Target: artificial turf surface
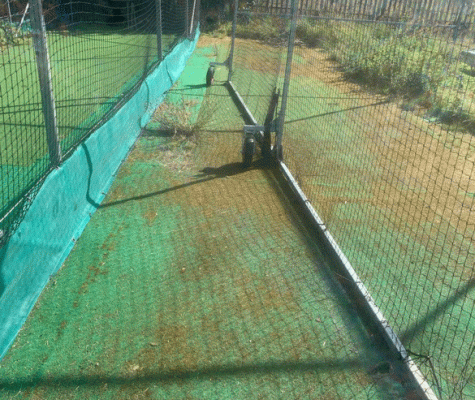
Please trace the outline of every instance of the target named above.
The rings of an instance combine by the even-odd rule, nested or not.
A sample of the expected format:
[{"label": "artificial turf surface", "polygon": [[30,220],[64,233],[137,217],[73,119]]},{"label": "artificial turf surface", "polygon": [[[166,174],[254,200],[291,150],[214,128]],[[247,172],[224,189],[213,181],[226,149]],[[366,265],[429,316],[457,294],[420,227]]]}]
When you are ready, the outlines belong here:
[{"label": "artificial turf surface", "polygon": [[306,229],[277,171],[257,159],[250,169],[242,169],[239,155],[243,119],[218,74],[216,85],[206,90],[203,84],[208,62],[213,59],[213,52],[202,44],[190,60],[179,82],[170,93],[170,103],[177,95],[194,107],[204,97],[200,112],[214,112],[195,139],[184,142],[148,131],[138,141],[119,171],[110,192],[95,214],[64,265],[47,287],[14,344],[0,365],[0,396],[50,399],[73,398],[127,399],[134,398],[183,399],[329,399],[404,398],[414,393],[399,372],[398,362],[390,357],[374,333],[366,329],[355,308],[333,276],[329,262]]}]

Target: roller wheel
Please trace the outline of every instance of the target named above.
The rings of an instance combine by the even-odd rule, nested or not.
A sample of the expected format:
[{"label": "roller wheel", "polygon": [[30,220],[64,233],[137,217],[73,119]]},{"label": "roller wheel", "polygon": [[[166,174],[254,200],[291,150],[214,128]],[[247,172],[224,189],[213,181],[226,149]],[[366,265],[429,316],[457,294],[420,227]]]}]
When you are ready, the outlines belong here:
[{"label": "roller wheel", "polygon": [[243,162],[243,167],[246,168],[250,167],[252,163],[252,159],[255,151],[255,143],[254,138],[246,138],[244,142],[242,154]]},{"label": "roller wheel", "polygon": [[206,84],[208,87],[212,85],[214,81],[214,76],[215,70],[213,67],[209,67],[206,76]]}]

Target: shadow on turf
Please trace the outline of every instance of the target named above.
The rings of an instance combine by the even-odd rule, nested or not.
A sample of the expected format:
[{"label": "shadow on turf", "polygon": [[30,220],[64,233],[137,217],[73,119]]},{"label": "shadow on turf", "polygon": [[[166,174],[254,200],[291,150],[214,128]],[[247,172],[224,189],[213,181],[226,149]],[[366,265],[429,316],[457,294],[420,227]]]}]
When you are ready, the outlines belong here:
[{"label": "shadow on turf", "polygon": [[239,174],[255,168],[264,168],[272,166],[268,163],[266,163],[264,159],[258,159],[248,168],[244,168],[242,164],[237,162],[228,164],[218,167],[207,167],[202,169],[199,174],[194,176],[195,180],[172,187],[120,200],[104,203],[98,206],[98,208],[105,208],[122,204],[132,201],[141,200],[164,194],[209,181],[220,178],[223,178]]},{"label": "shadow on turf", "polygon": [[359,109],[377,106],[390,103],[393,100],[389,99],[388,99],[381,101],[367,105],[363,105],[352,107],[351,107],[344,109],[340,109],[310,116],[302,118],[299,118],[291,120],[285,120],[284,125],[290,124],[296,122],[317,118],[329,115],[342,113]]},{"label": "shadow on turf", "polygon": [[70,387],[87,386],[91,387],[107,385],[119,385],[157,383],[165,383],[195,379],[208,380],[212,377],[219,377],[247,375],[261,375],[285,372],[307,372],[324,370],[337,372],[362,367],[362,362],[358,359],[351,359],[347,360],[319,360],[304,362],[296,362],[280,361],[260,363],[245,365],[232,365],[234,364],[212,366],[207,368],[188,370],[179,369],[160,372],[139,372],[134,376],[127,375],[111,376],[97,374],[73,376],[67,375],[55,377],[50,376],[43,378],[28,378],[13,380],[0,380],[0,390],[9,391],[23,390],[37,386],[64,387]]},{"label": "shadow on turf", "polygon": [[101,205],[98,203],[91,197],[90,190],[92,180],[92,176],[94,171],[93,169],[93,165],[87,145],[83,142],[81,146],[85,154],[88,167],[88,178],[86,196],[87,201],[97,209]]},{"label": "shadow on turf", "polygon": [[440,304],[430,312],[426,314],[423,318],[417,321],[407,328],[400,336],[401,340],[404,342],[410,342],[415,338],[417,334],[424,332],[426,326],[444,314],[453,306],[462,299],[464,299],[475,287],[475,279],[472,279],[467,282],[455,293]]}]

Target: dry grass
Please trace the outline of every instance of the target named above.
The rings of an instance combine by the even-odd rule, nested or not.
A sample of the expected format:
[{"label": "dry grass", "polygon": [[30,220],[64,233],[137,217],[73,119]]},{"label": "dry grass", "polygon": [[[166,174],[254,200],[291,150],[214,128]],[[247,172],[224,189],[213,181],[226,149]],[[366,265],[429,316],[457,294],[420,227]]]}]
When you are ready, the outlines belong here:
[{"label": "dry grass", "polygon": [[[158,129],[148,130],[143,135],[150,137],[160,137],[165,138],[158,145],[158,152],[152,153],[159,163],[175,171],[182,171],[191,169],[193,166],[192,158],[193,151],[198,143],[200,134],[206,127],[212,119],[217,110],[217,104],[206,99],[200,106],[198,100],[188,100],[182,97],[179,101],[175,102],[167,101],[163,102],[157,109],[152,117],[151,123],[158,124]],[[198,113],[196,107],[200,107]]]}]

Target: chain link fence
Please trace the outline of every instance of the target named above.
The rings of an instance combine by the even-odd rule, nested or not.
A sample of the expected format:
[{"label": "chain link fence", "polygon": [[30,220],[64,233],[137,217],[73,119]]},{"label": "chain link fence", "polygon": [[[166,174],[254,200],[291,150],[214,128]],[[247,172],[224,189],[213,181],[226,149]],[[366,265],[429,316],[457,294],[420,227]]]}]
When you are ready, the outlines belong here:
[{"label": "chain link fence", "polygon": [[[416,363],[430,387],[426,386],[428,398],[453,399],[475,398],[475,337],[474,220],[473,215],[475,184],[472,178],[475,158],[475,110],[472,102],[475,92],[475,37],[472,2],[397,1],[333,2],[324,1],[296,1],[293,10],[291,2],[256,1],[237,6],[234,29],[228,24],[228,32],[233,38],[230,65],[230,86],[240,99],[255,129],[245,128],[259,139],[265,131],[275,132],[273,149],[283,160],[310,203],[349,261],[403,346],[403,356]],[[279,105],[271,117],[267,114],[273,93],[280,93]]]},{"label": "chain link fence", "polygon": [[102,124],[124,104],[147,75],[181,39],[193,35],[199,21],[199,1],[140,0],[87,2],[71,0],[37,1],[0,2],[0,180],[2,184],[0,204],[0,239],[3,243],[15,229],[43,180],[51,169],[57,166],[93,131]]},{"label": "chain link fence", "polygon": [[[412,358],[428,382],[427,398],[464,399],[475,398],[474,356],[475,344],[474,216],[475,184],[472,177],[475,159],[474,123],[475,63],[473,12],[471,2],[393,1],[327,1],[273,2],[269,0],[235,4],[234,21],[226,26],[233,40],[227,62],[231,91],[241,102],[249,124],[246,134],[254,136],[282,159],[322,220],[322,228],[329,230],[403,345],[404,354]],[[199,5],[193,1],[136,1],[93,2],[59,1],[1,3],[0,56],[1,121],[0,128],[0,170],[2,186],[0,229],[2,242],[12,232],[45,176],[130,98],[138,84],[182,38],[192,35],[197,25]]]}]

